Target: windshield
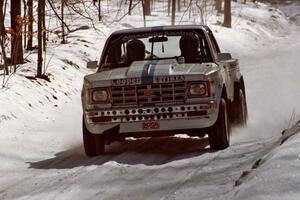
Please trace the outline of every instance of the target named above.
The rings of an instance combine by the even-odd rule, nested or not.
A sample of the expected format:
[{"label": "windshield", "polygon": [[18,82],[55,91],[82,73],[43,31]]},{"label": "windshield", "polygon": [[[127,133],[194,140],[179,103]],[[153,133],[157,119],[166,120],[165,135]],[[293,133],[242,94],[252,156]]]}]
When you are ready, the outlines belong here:
[{"label": "windshield", "polygon": [[153,60],[170,59],[175,59],[181,63],[193,63],[212,62],[212,59],[208,45],[203,35],[194,31],[188,32],[176,32],[150,33],[119,35],[112,38],[108,43],[104,53],[104,57],[101,64],[101,68],[113,68],[126,66],[130,66],[135,61]]}]

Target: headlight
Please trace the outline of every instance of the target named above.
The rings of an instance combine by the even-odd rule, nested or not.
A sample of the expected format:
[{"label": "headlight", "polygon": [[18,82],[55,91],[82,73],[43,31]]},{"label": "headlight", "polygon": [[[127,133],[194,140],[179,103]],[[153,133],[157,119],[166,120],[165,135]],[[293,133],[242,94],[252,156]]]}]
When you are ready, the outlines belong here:
[{"label": "headlight", "polygon": [[194,83],[190,84],[189,89],[189,93],[191,97],[207,96],[208,96],[208,91],[207,87],[208,88],[206,83],[204,82],[202,83]]},{"label": "headlight", "polygon": [[93,90],[92,93],[92,101],[95,102],[107,102],[109,98],[109,96],[107,90],[103,89],[96,89],[98,90]]}]

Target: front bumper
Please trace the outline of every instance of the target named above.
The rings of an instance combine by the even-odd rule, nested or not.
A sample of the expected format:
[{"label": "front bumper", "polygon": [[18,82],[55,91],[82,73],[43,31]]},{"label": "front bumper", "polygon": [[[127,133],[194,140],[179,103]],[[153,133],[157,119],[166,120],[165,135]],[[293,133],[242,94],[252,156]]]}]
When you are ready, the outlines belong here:
[{"label": "front bumper", "polygon": [[[113,129],[120,135],[128,133],[139,133],[182,130],[187,129],[198,129],[210,127],[216,122],[218,114],[218,103],[213,101],[204,104],[182,105],[170,106],[124,109],[102,110],[85,111],[84,114],[85,125],[90,132],[94,134],[102,134]],[[154,121],[155,126],[145,126],[145,123],[150,124]]]}]

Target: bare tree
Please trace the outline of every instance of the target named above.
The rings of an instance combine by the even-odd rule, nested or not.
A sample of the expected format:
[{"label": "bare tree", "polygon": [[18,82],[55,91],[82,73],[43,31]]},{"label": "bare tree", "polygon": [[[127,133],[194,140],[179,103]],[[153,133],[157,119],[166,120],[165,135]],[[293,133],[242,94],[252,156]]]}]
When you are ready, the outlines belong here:
[{"label": "bare tree", "polygon": [[[8,70],[8,66],[6,54],[4,42],[6,35],[4,23],[5,15],[4,15],[6,8],[5,10],[6,0],[4,3],[4,0],[0,0],[0,39],[1,53],[3,58],[4,64],[4,68],[5,72],[4,75],[8,75],[9,71]],[[3,80],[4,82],[4,77]]]},{"label": "bare tree", "polygon": [[43,34],[44,28],[43,26],[44,14],[45,0],[39,0],[38,3],[38,48],[37,71],[37,77],[41,78],[42,76],[43,59],[42,55],[43,51]]},{"label": "bare tree", "polygon": [[27,4],[26,0],[22,0],[23,2],[23,13],[24,25],[24,29],[23,33],[24,37],[23,42],[24,40],[24,49],[26,48],[27,42],[26,44],[27,34],[27,24],[28,26],[27,19],[27,15],[26,17],[27,13]]},{"label": "bare tree", "polygon": [[24,62],[23,56],[22,35],[22,26],[21,7],[21,0],[11,0],[11,55],[12,65],[21,64]]},{"label": "bare tree", "polygon": [[167,5],[168,9],[168,16],[170,16],[171,4],[171,0],[168,0],[168,7]]},{"label": "bare tree", "polygon": [[206,21],[204,16],[206,11],[205,8],[206,10],[206,0],[202,1],[196,0],[196,5],[200,12],[200,20],[202,24],[206,24]]},{"label": "bare tree", "polygon": [[42,35],[43,43],[43,50],[46,51],[46,47],[47,41],[46,41],[47,39],[46,32],[47,34],[46,29],[45,12],[46,14],[45,9],[46,3],[45,5],[45,0],[43,0],[43,5],[44,3],[43,10],[43,16],[42,20],[43,32],[42,30],[43,37]]},{"label": "bare tree", "polygon": [[27,50],[32,50],[33,48],[33,20],[34,22],[33,13],[33,0],[28,0],[27,3],[28,8],[27,12],[28,20],[28,32],[27,36],[28,34],[27,46]]},{"label": "bare tree", "polygon": [[[101,9],[101,0],[98,0],[98,18],[100,22],[102,20]],[[130,11],[131,13],[131,10],[132,0],[130,0],[129,9],[129,13],[127,14],[131,15]],[[93,5],[96,6],[96,4],[97,0],[93,0]],[[128,0],[126,0],[125,5],[127,1]]]},{"label": "bare tree", "polygon": [[146,14],[145,9],[145,0],[141,0],[143,11],[143,17],[144,27],[146,27],[146,15],[145,12]]},{"label": "bare tree", "polygon": [[221,13],[222,11],[222,0],[215,0],[215,8],[217,11],[217,13]]},{"label": "bare tree", "polygon": [[63,21],[59,14],[56,10],[53,2],[51,1],[53,0],[47,0],[48,4],[49,6],[50,4],[50,6],[53,11],[55,15],[61,22],[62,24],[63,22],[64,26],[68,31],[69,32],[70,32],[70,28],[68,26],[64,21],[64,19]]},{"label": "bare tree", "polygon": [[150,16],[151,14],[151,1],[149,0],[143,0],[144,2],[144,13],[146,16]]},{"label": "bare tree", "polygon": [[171,24],[174,25],[175,25],[175,21],[176,7],[176,0],[172,0],[172,9],[171,20]]},{"label": "bare tree", "polygon": [[129,0],[129,6],[128,11],[128,15],[131,15],[132,5],[132,1],[134,0]]},{"label": "bare tree", "polygon": [[1,36],[4,36],[5,34],[4,18],[4,10],[3,12],[4,6],[5,4],[3,3],[5,3],[4,0],[0,0],[0,27],[1,25],[0,30],[1,28],[0,32],[1,30]]},{"label": "bare tree", "polygon": [[224,19],[223,26],[229,28],[231,28],[231,0],[225,0],[224,3]]},{"label": "bare tree", "polygon": [[100,22],[102,20],[101,9],[101,0],[98,0],[98,18]]},{"label": "bare tree", "polygon": [[61,18],[62,24],[61,22],[62,36],[62,44],[66,44],[65,33],[65,29],[64,24],[65,26],[64,18],[64,14],[65,0],[61,0]]}]

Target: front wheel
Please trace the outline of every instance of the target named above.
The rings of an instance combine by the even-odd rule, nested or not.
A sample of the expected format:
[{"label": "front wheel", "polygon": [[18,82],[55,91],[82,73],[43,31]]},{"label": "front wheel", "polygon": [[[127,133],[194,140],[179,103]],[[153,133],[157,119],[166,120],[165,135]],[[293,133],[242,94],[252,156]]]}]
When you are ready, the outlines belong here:
[{"label": "front wheel", "polygon": [[230,124],[228,119],[226,102],[223,98],[220,101],[219,112],[218,117],[216,122],[209,130],[209,142],[211,149],[218,150],[224,149],[228,147],[230,143]]},{"label": "front wheel", "polygon": [[82,122],[83,142],[84,148],[86,155],[91,157],[96,156],[103,154],[104,154],[105,148],[105,139],[103,135],[98,134],[94,134],[90,133],[86,127],[84,120],[83,118]]}]

